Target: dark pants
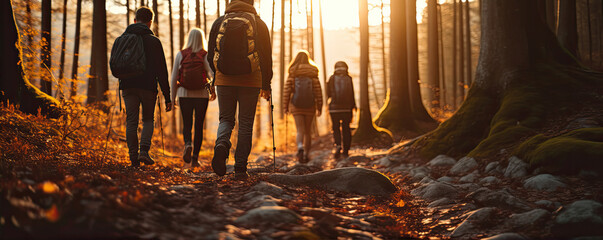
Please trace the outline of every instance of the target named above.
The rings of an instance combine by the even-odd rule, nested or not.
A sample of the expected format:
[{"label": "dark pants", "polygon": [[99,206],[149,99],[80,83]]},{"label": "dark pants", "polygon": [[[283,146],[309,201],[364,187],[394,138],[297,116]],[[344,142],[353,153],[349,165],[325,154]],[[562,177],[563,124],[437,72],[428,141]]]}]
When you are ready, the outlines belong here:
[{"label": "dark pants", "polygon": [[196,158],[199,154],[200,149],[203,141],[203,125],[208,105],[208,98],[179,98],[180,106],[183,122],[183,136],[185,145],[191,145],[192,141],[192,136],[191,132],[193,124],[193,111],[194,113],[194,137],[193,158]]},{"label": "dark pants", "polygon": [[312,126],[315,116],[315,115],[294,114],[293,115],[297,131],[296,142],[299,150],[304,148],[305,154],[309,154],[311,148],[312,138],[311,134],[312,132]]},{"label": "dark pants", "polygon": [[131,89],[123,89],[123,97],[126,109],[126,139],[130,157],[137,157],[139,149],[138,144],[138,130],[140,106],[142,105],[142,118],[143,126],[140,139],[140,152],[148,152],[151,145],[151,141],[154,129],[154,117],[155,105],[158,93],[148,90],[133,88]]},{"label": "dark pants", "polygon": [[351,141],[351,135],[350,124],[352,117],[352,112],[342,112],[340,113],[330,113],[332,121],[332,130],[335,144],[341,147],[342,143],[342,134],[343,136],[343,151],[346,152],[350,149]]},{"label": "dark pants", "polygon": [[219,107],[219,124],[217,136],[216,145],[222,145],[229,149],[231,148],[230,136],[235,125],[235,116],[238,103],[239,107],[238,118],[239,124],[236,150],[235,153],[235,172],[243,172],[247,170],[247,161],[251,150],[252,142],[252,135],[256,108],[260,88],[225,86],[217,86],[217,95]]}]

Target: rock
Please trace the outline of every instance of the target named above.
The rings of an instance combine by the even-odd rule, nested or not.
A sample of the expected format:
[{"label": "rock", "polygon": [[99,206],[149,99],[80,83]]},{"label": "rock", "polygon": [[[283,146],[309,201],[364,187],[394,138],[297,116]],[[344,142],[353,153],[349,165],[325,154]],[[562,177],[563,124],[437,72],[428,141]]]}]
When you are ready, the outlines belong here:
[{"label": "rock", "polygon": [[453,185],[463,190],[468,192],[472,192],[480,188],[481,186],[477,184],[473,183],[465,183],[463,184],[459,184]]},{"label": "rock", "polygon": [[531,209],[526,203],[507,192],[503,190],[499,191],[492,191],[487,188],[483,187],[467,195],[466,197],[472,199],[477,203],[484,206],[492,206],[526,211]]},{"label": "rock", "polygon": [[375,165],[385,167],[391,167],[397,163],[393,161],[392,161],[389,156],[385,156],[373,162]]},{"label": "rock", "polygon": [[254,197],[253,197],[247,201],[250,205],[254,207],[269,206],[278,206],[281,201],[282,203],[282,200],[275,198],[269,195],[265,195],[261,194],[263,195],[258,195]]},{"label": "rock", "polygon": [[411,169],[409,173],[410,177],[416,180],[418,180],[422,179],[427,176],[429,176],[430,170],[430,169],[424,166],[420,166],[422,167],[419,167]]},{"label": "rock", "polygon": [[482,238],[482,240],[528,240],[529,238],[517,233],[503,233],[490,237],[486,238]]},{"label": "rock", "polygon": [[444,155],[438,155],[429,162],[427,164],[428,166],[435,167],[450,167],[456,164],[456,160],[454,158]]},{"label": "rock", "polygon": [[501,180],[493,176],[487,176],[480,180],[479,183],[486,186],[488,185],[497,184],[501,182]]},{"label": "rock", "polygon": [[540,207],[552,209],[557,209],[562,205],[558,202],[554,202],[547,200],[540,200],[533,203]]},{"label": "rock", "polygon": [[411,194],[417,196],[421,197],[429,201],[434,201],[441,198],[446,197],[456,197],[458,194],[458,190],[454,187],[449,184],[440,182],[433,182],[431,184],[417,188],[411,191]]},{"label": "rock", "polygon": [[498,174],[503,172],[500,170],[501,166],[500,167],[500,162],[496,161],[497,162],[490,162],[485,168],[485,173],[490,174]]},{"label": "rock", "polygon": [[446,176],[445,176],[438,178],[437,181],[442,182],[447,182],[449,183],[454,182],[454,179],[450,177]]},{"label": "rock", "polygon": [[284,190],[280,187],[270,183],[263,181],[252,187],[252,191],[253,190],[260,192],[264,194],[274,196],[272,197],[277,197],[283,194]]},{"label": "rock", "polygon": [[347,158],[341,160],[337,162],[336,167],[337,168],[341,168],[346,167],[355,166],[359,163],[366,163],[371,161],[371,158],[368,157],[362,154],[355,154],[351,155]]},{"label": "rock", "polygon": [[167,189],[172,190],[178,191],[185,190],[193,190],[195,189],[194,186],[190,185],[175,185],[171,186]]},{"label": "rock", "polygon": [[238,224],[253,226],[262,223],[291,223],[293,224],[299,222],[301,219],[299,215],[291,210],[287,208],[279,206],[264,206],[250,210],[243,215],[239,217],[234,222]]},{"label": "rock", "polygon": [[603,204],[592,200],[579,200],[561,209],[560,213],[555,219],[555,225],[552,229],[554,234],[563,237],[594,236],[603,235]]},{"label": "rock", "polygon": [[578,118],[569,123],[566,127],[567,130],[574,130],[582,128],[594,128],[601,127],[601,125],[597,120],[596,118]]},{"label": "rock", "polygon": [[506,169],[505,168],[504,176],[510,178],[519,178],[523,177],[527,175],[527,170],[528,164],[523,161],[515,156],[511,156],[513,157],[509,158],[509,163]]},{"label": "rock", "polygon": [[305,175],[291,175],[275,174],[268,177],[270,181],[276,182],[288,185],[303,185],[321,188],[329,190],[353,193],[364,195],[380,195],[382,196],[392,194],[398,190],[388,177],[376,171],[363,168],[351,167],[349,168],[342,168],[331,170],[323,171]]},{"label": "rock", "polygon": [[445,197],[432,202],[429,205],[428,203],[428,207],[435,207],[447,205],[455,203],[454,202],[454,201],[450,199]]},{"label": "rock", "polygon": [[432,179],[428,176],[424,177],[419,183],[421,185],[429,184],[433,182],[434,180]]},{"label": "rock", "polygon": [[552,192],[560,188],[566,187],[566,184],[565,184],[558,178],[552,175],[548,174],[539,174],[541,175],[534,176],[529,178],[524,181],[524,188],[528,189],[544,191]]},{"label": "rock", "polygon": [[449,172],[453,175],[461,175],[466,174],[471,172],[478,167],[478,163],[477,162],[474,158],[468,157],[463,157],[451,168]]},{"label": "rock", "polygon": [[494,216],[496,212],[496,208],[490,207],[485,208],[481,208],[470,212],[465,215],[469,216],[460,224],[453,231],[450,235],[451,238],[472,238],[480,234],[484,233],[485,229],[481,229],[477,226],[481,226]]},{"label": "rock", "polygon": [[478,176],[478,174],[474,172],[464,176],[459,179],[459,182],[464,183],[471,183],[475,182]]},{"label": "rock", "polygon": [[512,214],[508,220],[507,219],[507,224],[514,229],[520,229],[528,227],[532,228],[540,226],[550,219],[551,215],[547,210],[541,209],[533,209],[533,210],[518,214]]},{"label": "rock", "polygon": [[580,177],[587,180],[595,180],[600,178],[600,174],[595,171],[583,170],[581,170],[578,175]]}]

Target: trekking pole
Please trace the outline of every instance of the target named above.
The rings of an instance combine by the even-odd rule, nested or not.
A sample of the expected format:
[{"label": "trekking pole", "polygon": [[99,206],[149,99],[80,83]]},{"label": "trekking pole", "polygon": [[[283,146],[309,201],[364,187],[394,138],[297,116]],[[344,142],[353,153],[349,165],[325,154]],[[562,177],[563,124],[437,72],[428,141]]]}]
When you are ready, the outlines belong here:
[{"label": "trekking pole", "polygon": [[288,151],[287,152],[288,144],[288,113],[286,113],[285,116],[285,135],[284,133],[285,139],[285,144],[284,149],[285,155]]},{"label": "trekking pole", "polygon": [[273,156],[273,172],[276,172],[276,153],[275,155],[276,149],[275,143],[274,126],[274,107],[272,97],[271,95],[269,99],[270,101],[270,107],[271,125],[272,136]]},{"label": "trekking pole", "polygon": [[159,98],[157,103],[159,110],[159,118],[160,126],[161,136],[162,150],[162,154],[165,158],[164,140],[164,135],[162,123],[161,103],[160,99]]}]

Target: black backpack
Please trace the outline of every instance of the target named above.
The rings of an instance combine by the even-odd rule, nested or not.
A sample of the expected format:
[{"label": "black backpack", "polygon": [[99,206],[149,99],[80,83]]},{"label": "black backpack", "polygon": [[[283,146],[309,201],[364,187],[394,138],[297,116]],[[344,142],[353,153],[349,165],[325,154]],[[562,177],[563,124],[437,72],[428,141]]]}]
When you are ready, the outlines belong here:
[{"label": "black backpack", "polygon": [[216,45],[214,59],[214,64],[220,72],[226,75],[239,75],[248,74],[260,70],[259,63],[259,56],[257,51],[255,42],[256,34],[256,22],[254,14],[246,12],[232,12],[225,15],[218,32],[216,40]]},{"label": "black backpack", "polygon": [[352,79],[347,75],[334,75],[333,82],[332,98],[331,103],[341,108],[350,109],[354,106],[354,95]]},{"label": "black backpack", "polygon": [[314,81],[309,77],[302,76],[300,77],[296,77],[294,81],[295,86],[294,93],[291,101],[294,106],[298,108],[310,108],[314,106],[315,102],[312,83]]},{"label": "black backpack", "polygon": [[115,40],[111,51],[110,66],[113,76],[120,79],[124,79],[133,78],[142,75],[146,69],[146,60],[142,35],[128,33],[124,33]]}]

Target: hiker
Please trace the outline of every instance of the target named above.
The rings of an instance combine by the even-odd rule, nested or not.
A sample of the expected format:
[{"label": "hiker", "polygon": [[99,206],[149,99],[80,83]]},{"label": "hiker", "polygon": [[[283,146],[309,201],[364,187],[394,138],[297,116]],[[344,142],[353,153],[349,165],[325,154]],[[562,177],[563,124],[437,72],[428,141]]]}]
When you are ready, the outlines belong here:
[{"label": "hiker", "polygon": [[[209,85],[209,79],[213,79],[213,72],[209,66],[207,58],[207,44],[204,33],[200,28],[194,28],[189,31],[188,38],[182,50],[176,55],[173,66],[171,79],[172,101],[175,106],[180,105],[181,114],[183,122],[183,130],[182,130],[184,142],[183,159],[185,163],[191,163],[191,167],[199,167],[198,158],[203,139],[203,126],[209,101],[213,101],[216,97],[214,89]],[[194,146],[193,148],[191,133],[193,122],[193,111],[194,113]]]},{"label": "hiker", "polygon": [[[154,14],[150,8],[144,6],[137,9],[135,15],[135,23],[128,26],[125,31],[115,42],[112,49],[110,62],[113,75],[119,78],[119,88],[122,92],[126,110],[126,137],[130,160],[133,167],[139,167],[141,162],[148,166],[155,163],[149,154],[154,127],[154,113],[158,93],[157,84],[159,84],[165,100],[166,112],[171,111],[172,107],[166,62],[161,42],[150,29],[153,21]],[[139,112],[142,104],[142,120],[143,124],[139,148],[138,136]],[[121,41],[128,38],[133,41]],[[131,48],[130,43],[136,44]]]},{"label": "hiker", "polygon": [[208,43],[208,58],[210,62],[210,66],[215,73],[215,80],[211,83],[216,86],[219,109],[219,124],[212,162],[212,169],[219,176],[226,175],[226,164],[231,146],[230,137],[235,124],[235,115],[238,103],[239,106],[238,117],[239,124],[237,143],[235,154],[234,174],[236,179],[245,179],[249,176],[247,172],[247,163],[252,143],[252,134],[258,95],[267,100],[271,98],[272,56],[270,38],[268,28],[256,13],[253,0],[232,0],[225,9],[225,15],[219,17],[212,26]]},{"label": "hiker", "polygon": [[335,64],[335,70],[333,75],[328,79],[326,89],[327,99],[329,112],[332,122],[332,129],[335,147],[334,157],[337,159],[341,156],[342,146],[343,144],[343,157],[346,158],[349,156],[349,151],[351,143],[351,134],[350,125],[352,118],[352,114],[356,109],[354,94],[354,89],[352,79],[348,72],[348,66],[344,61],[340,61]]},{"label": "hiker", "polygon": [[308,51],[300,51],[289,65],[289,74],[284,87],[283,94],[283,111],[287,113],[291,112],[294,118],[297,131],[296,142],[298,146],[297,158],[300,163],[305,163],[309,162],[309,154],[311,146],[311,138],[312,126],[315,116],[321,116],[323,100],[321,86],[318,77],[318,69],[313,61],[309,56]]}]

